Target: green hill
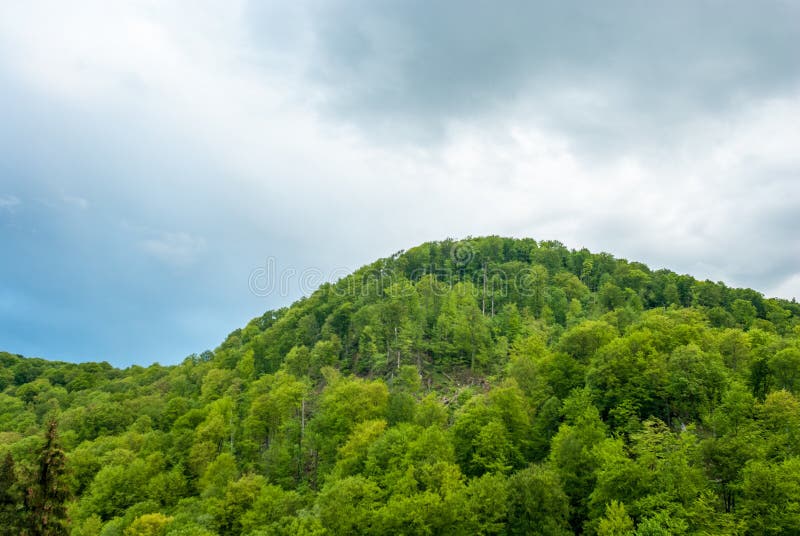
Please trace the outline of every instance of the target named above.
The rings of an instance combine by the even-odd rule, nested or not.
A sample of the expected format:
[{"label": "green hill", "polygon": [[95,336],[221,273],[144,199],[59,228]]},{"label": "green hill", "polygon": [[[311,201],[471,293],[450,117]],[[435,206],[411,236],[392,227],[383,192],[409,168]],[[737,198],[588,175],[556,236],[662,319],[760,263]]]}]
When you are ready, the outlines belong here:
[{"label": "green hill", "polygon": [[619,259],[605,253],[569,250],[558,242],[487,237],[428,243],[371,264],[284,309],[270,311],[232,333],[215,351],[187,357],[180,365],[116,369],[105,363],[69,364],[0,353],[0,533],[99,535],[444,534],[800,534],[800,304]]}]

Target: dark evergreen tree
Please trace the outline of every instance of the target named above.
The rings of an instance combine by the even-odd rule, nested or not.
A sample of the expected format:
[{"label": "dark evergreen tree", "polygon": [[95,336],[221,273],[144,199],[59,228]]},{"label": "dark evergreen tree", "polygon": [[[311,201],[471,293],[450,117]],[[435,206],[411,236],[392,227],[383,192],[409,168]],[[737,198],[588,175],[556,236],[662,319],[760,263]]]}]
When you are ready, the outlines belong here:
[{"label": "dark evergreen tree", "polygon": [[60,536],[68,534],[68,521],[65,502],[71,497],[66,477],[66,458],[65,453],[60,444],[57,433],[57,422],[53,420],[48,423],[48,427],[45,436],[45,443],[38,456],[38,467],[32,483],[27,490],[25,500],[27,515],[27,533],[31,536]]},{"label": "dark evergreen tree", "polygon": [[14,460],[10,453],[7,453],[0,464],[0,535],[6,536],[17,536],[20,531],[20,525],[19,521],[22,508],[22,496],[16,473]]}]

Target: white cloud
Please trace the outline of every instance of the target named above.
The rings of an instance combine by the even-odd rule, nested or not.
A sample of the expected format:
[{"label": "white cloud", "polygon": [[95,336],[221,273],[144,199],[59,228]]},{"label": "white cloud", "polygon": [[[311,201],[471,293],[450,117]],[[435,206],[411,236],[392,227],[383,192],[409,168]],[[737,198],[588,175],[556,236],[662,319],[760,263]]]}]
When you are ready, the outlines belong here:
[{"label": "white cloud", "polygon": [[206,248],[206,241],[201,237],[196,237],[184,232],[161,232],[156,236],[143,240],[139,244],[142,251],[162,262],[174,267],[182,267],[190,265],[196,261],[198,257]]},{"label": "white cloud", "polygon": [[62,194],[62,200],[65,204],[76,208],[82,210],[86,210],[90,205],[89,201],[82,197],[75,195],[66,194]]},{"label": "white cloud", "polygon": [[783,297],[781,298],[800,300],[800,273],[797,273],[782,281],[779,285],[767,290],[766,295],[771,297],[772,296]]},{"label": "white cloud", "polygon": [[13,212],[21,204],[21,200],[17,197],[12,195],[0,195],[0,211],[4,211]]}]

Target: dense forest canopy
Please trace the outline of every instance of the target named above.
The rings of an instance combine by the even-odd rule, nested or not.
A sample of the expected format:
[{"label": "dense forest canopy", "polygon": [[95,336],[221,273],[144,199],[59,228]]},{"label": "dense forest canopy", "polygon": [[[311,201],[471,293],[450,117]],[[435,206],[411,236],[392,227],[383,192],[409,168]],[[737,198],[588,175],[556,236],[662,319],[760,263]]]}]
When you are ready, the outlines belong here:
[{"label": "dense forest canopy", "polygon": [[0,529],[5,534],[137,535],[510,534],[672,535],[689,534],[800,534],[800,304],[614,258],[610,254],[571,250],[557,242],[490,237],[428,243],[377,261],[283,309],[268,312],[232,333],[215,351],[191,356],[178,365],[116,369],[105,363],[61,363],[0,353]]}]

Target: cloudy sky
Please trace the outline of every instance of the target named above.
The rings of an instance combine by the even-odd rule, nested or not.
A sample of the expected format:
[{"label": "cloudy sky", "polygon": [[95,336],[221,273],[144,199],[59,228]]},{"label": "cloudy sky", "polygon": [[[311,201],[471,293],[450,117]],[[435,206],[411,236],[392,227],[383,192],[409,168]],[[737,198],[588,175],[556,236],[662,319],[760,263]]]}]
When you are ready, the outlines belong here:
[{"label": "cloudy sky", "polygon": [[[800,29],[800,4],[792,1],[557,2],[429,1],[274,2],[252,1],[48,1],[0,2],[0,349],[55,359],[106,360],[118,365],[177,362],[190,353],[215,347],[228,332],[269,308],[286,305],[324,279],[425,240],[492,234],[560,240],[570,247],[586,247],[785,298],[800,297]],[[285,275],[286,289],[252,293],[251,275],[268,266]]]}]

